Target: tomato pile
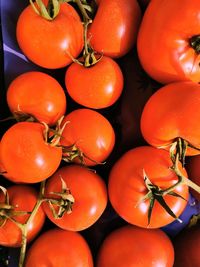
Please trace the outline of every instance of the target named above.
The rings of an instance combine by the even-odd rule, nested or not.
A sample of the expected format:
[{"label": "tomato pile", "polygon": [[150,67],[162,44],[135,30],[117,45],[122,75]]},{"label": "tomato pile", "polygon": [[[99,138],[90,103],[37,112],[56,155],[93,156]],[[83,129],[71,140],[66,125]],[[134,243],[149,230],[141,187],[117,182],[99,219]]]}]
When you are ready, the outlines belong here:
[{"label": "tomato pile", "polygon": [[[127,267],[131,266],[142,267],[179,267],[200,266],[198,251],[200,244],[199,226],[200,174],[200,32],[199,1],[185,0],[180,6],[179,1],[147,0],[29,0],[18,12],[14,30],[20,55],[25,60],[21,62],[21,71],[16,70],[14,77],[5,83],[5,92],[1,99],[4,109],[1,116],[0,163],[1,182],[0,187],[0,252],[6,250],[10,257],[2,256],[1,265],[10,267],[14,257],[15,267],[81,267]],[[9,68],[9,64],[4,66],[5,74]],[[28,71],[22,64],[29,64]],[[169,231],[175,225],[176,230]]]}]

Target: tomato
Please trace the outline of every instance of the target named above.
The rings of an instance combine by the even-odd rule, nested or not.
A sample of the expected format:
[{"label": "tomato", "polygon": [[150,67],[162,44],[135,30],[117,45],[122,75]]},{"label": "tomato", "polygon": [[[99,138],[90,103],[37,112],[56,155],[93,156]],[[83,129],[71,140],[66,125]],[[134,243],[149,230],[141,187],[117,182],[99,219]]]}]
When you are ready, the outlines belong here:
[{"label": "tomato", "polygon": [[164,86],[151,96],[144,107],[141,119],[141,131],[146,141],[153,146],[168,148],[179,138],[183,139],[188,143],[186,153],[186,155],[192,155],[199,154],[200,142],[200,129],[199,125],[200,115],[200,85],[192,82],[178,82]]},{"label": "tomato", "polygon": [[[72,211],[70,214],[66,213],[59,219],[54,218],[52,211],[48,203],[44,201],[44,210],[46,214],[53,223],[62,228],[66,230],[76,231],[80,231],[85,229],[89,227],[95,223],[99,218],[102,214],[106,207],[107,203],[107,191],[106,186],[102,179],[95,172],[88,169],[84,167],[77,165],[72,165],[60,168],[48,181],[46,187],[46,195],[51,198],[57,196],[54,194],[50,194],[50,192],[62,192],[62,185],[61,178],[63,179],[75,200],[75,201],[72,207]],[[57,213],[58,211],[58,207],[54,206]]]},{"label": "tomato", "polygon": [[[10,211],[17,212],[21,211],[26,212],[32,212],[33,209],[37,201],[38,194],[36,190],[30,186],[24,185],[12,185],[7,190],[9,197],[9,204],[14,208]],[[8,219],[4,223],[0,228],[0,244],[4,246],[11,247],[21,247],[22,234],[21,230],[15,223]],[[45,219],[45,214],[41,207],[40,207],[33,218],[28,225],[27,230],[27,241],[30,242],[38,234],[42,227],[44,223]],[[30,216],[29,214],[24,214],[22,215],[16,215],[12,218],[18,222],[24,224]],[[0,203],[3,204],[5,203],[5,197],[2,191],[0,193]],[[0,215],[1,222],[2,224],[4,216]]]},{"label": "tomato", "polygon": [[[188,175],[189,178],[196,184],[200,186],[200,155],[197,155],[193,157],[190,157],[187,161],[186,167]],[[192,190],[192,194],[196,199],[200,201],[200,196],[196,191]]]},{"label": "tomato", "polygon": [[181,4],[177,1],[151,0],[143,17],[138,36],[138,40],[137,44],[139,57],[143,67],[148,74],[156,80],[165,84],[177,81],[185,81],[191,80],[195,82],[200,82],[200,73],[199,64],[200,60],[199,51],[199,33],[200,21],[199,14],[200,2],[197,0],[192,1],[188,0],[183,1]]},{"label": "tomato", "polygon": [[[157,200],[155,200],[150,220],[148,220],[148,214],[151,202],[150,199],[143,200],[146,194],[150,192],[145,184],[143,171],[152,183],[152,184],[158,186],[162,190],[168,188],[177,182],[178,178],[170,168],[172,164],[168,151],[158,149],[148,146],[142,146],[130,150],[123,154],[117,162],[113,166],[109,175],[108,192],[110,201],[113,207],[119,216],[130,223],[141,227],[158,228],[166,225],[175,220],[160,204]],[[186,206],[189,195],[187,185],[178,185],[173,192],[175,192],[184,198],[174,196],[167,194],[162,197],[169,207],[177,217],[181,214]],[[182,168],[182,173],[186,174]]]},{"label": "tomato", "polygon": [[66,109],[66,98],[63,90],[59,83],[52,77],[44,73],[35,71],[35,72],[32,71],[22,74],[13,80],[9,86],[7,92],[7,99],[8,105],[12,113],[20,116],[20,113],[27,114],[31,115],[41,122],[44,122],[50,125],[54,125],[65,113]]},{"label": "tomato", "polygon": [[134,45],[136,41],[138,31],[141,19],[141,11],[137,1],[135,0],[123,1],[125,0],[101,0],[98,7],[97,12],[93,21],[89,28],[88,35],[89,40],[92,47],[96,51],[110,57],[116,58],[124,56]]},{"label": "tomato", "polygon": [[117,101],[121,94],[123,87],[123,75],[119,66],[115,61],[108,57],[104,56],[96,64],[90,67],[85,67],[75,63],[74,63],[68,67],[65,77],[65,82],[67,90],[72,99],[78,103],[86,107],[91,108],[97,109],[109,107]]},{"label": "tomato", "polygon": [[[89,166],[95,165],[102,162],[109,156],[113,149],[115,142],[115,133],[110,123],[104,116],[94,110],[84,109],[77,109],[71,112],[65,116],[62,123],[68,122],[62,134],[61,143],[62,146],[71,146],[75,145],[78,150],[83,154],[84,163]],[[80,163],[81,159],[77,154],[76,160]]]},{"label": "tomato", "polygon": [[64,267],[68,266],[73,267],[93,267],[93,261],[92,257],[91,252],[86,242],[81,235],[77,232],[70,231],[58,229],[55,228],[47,231],[41,235],[39,237],[32,245],[27,254],[26,262],[24,267],[50,267],[48,266],[55,267]]},{"label": "tomato", "polygon": [[154,267],[158,266],[167,267],[172,267],[174,260],[174,251],[173,246],[170,240],[166,234],[159,229],[145,229],[139,228],[134,226],[126,225],[110,233],[106,238],[100,248],[99,253],[97,259],[97,267],[108,267],[112,266],[119,267],[135,266],[140,267]]},{"label": "tomato", "polygon": [[36,183],[46,179],[54,173],[58,167],[61,161],[62,157],[62,149],[47,143],[44,139],[44,125],[34,122],[18,122],[9,128],[4,134],[1,140],[0,153],[0,160],[2,165],[7,173],[6,178],[9,174],[9,179],[14,182],[29,183]]},{"label": "tomato", "polygon": [[200,232],[199,225],[197,225],[183,231],[173,240],[173,242],[175,253],[175,258],[174,267],[189,267],[200,266],[199,250],[200,248]]},{"label": "tomato", "polygon": [[79,16],[74,8],[70,5],[66,3],[62,3],[60,6],[60,10],[58,15],[52,20],[47,20],[39,15],[35,13],[31,5],[27,6],[21,13],[18,19],[16,29],[16,34],[18,43],[21,49],[26,56],[32,61],[36,64],[45,68],[54,69],[64,67],[72,62],[72,57],[76,58],[79,55],[83,48],[83,26]]}]

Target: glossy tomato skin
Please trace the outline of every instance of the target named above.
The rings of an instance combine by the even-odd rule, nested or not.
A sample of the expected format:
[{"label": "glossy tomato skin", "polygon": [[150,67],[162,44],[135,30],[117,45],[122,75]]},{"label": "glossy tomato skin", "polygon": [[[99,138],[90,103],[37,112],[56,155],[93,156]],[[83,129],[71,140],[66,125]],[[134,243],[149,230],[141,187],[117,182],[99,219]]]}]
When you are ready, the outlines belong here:
[{"label": "glossy tomato skin", "polygon": [[16,31],[17,40],[20,47],[24,54],[32,61],[36,64],[45,68],[54,69],[64,67],[72,62],[72,57],[76,58],[80,53],[83,48],[83,26],[79,16],[73,7],[66,3],[60,4],[60,9],[59,13],[56,18],[51,21],[45,19],[35,13],[33,9],[30,5],[23,10],[18,19]]},{"label": "glossy tomato skin", "polygon": [[62,149],[59,147],[55,147],[50,145],[45,142],[44,137],[44,125],[39,123],[33,122],[18,122],[9,128],[4,134],[1,140],[0,153],[0,160],[2,165],[7,173],[6,177],[10,180],[17,183],[36,183],[46,179],[54,173],[57,169],[60,164],[62,157]]},{"label": "glossy tomato skin", "polygon": [[[143,110],[141,118],[141,131],[145,140],[150,144],[157,147],[163,147],[169,148],[174,141],[179,137],[185,140],[194,147],[200,149],[200,128],[198,127],[200,118],[200,114],[199,110],[200,104],[200,85],[192,82],[179,82],[166,85],[161,88],[149,98]],[[199,154],[199,150],[187,147],[186,155],[192,155]]]},{"label": "glossy tomato skin", "polygon": [[[168,151],[158,149],[148,146],[141,146],[127,151],[114,165],[109,175],[108,190],[109,198],[112,205],[115,210],[123,219],[132,224],[142,227],[155,228],[159,228],[168,224],[175,220],[174,218],[166,212],[164,208],[156,201],[155,201],[149,225],[148,222],[148,213],[150,202],[149,200],[141,201],[144,196],[149,192],[144,181],[143,172],[144,170],[151,183],[156,185],[163,189],[167,188],[174,184],[177,180],[177,176],[175,174],[170,168],[172,164]],[[188,187],[184,185],[176,186],[175,192],[182,196],[185,200],[181,198],[168,195],[163,196],[165,201],[177,217],[182,213],[186,206],[189,195],[188,191]],[[186,175],[186,171],[182,170],[183,174]]]},{"label": "glossy tomato skin", "polygon": [[85,67],[75,63],[69,66],[66,73],[65,78],[66,89],[73,100],[82,105],[89,108],[99,109],[109,107],[117,101],[121,94],[123,87],[123,75],[121,70],[119,66],[115,61],[108,57],[104,56],[96,64],[90,67]]},{"label": "glossy tomato skin", "polygon": [[[8,188],[9,204],[14,207],[14,211],[22,211],[31,212],[37,202],[38,194],[36,190],[30,186],[24,185],[13,185]],[[0,229],[0,245],[8,247],[21,247],[22,233],[19,227],[14,223],[10,220],[7,220],[4,225]],[[30,242],[38,234],[42,227],[44,223],[45,219],[45,214],[41,207],[40,207],[37,212],[33,219],[28,226],[27,237],[27,241]],[[20,223],[25,223],[30,215],[20,215],[13,218]],[[0,202],[5,204],[5,196],[1,190],[0,197]]]},{"label": "glossy tomato skin", "polygon": [[138,2],[135,0],[126,1],[120,0],[101,0],[98,7],[97,12],[89,30],[88,35],[91,45],[94,49],[96,51],[110,57],[116,58],[124,56],[134,45],[136,41],[138,31],[141,19],[141,11]]},{"label": "glossy tomato skin", "polygon": [[173,240],[173,242],[175,253],[175,258],[174,267],[189,267],[200,266],[199,250],[200,246],[200,232],[199,225],[197,225],[183,231]]},{"label": "glossy tomato skin", "polygon": [[46,187],[46,195],[50,197],[57,197],[54,195],[48,193],[53,192],[62,192],[61,176],[66,185],[69,189],[75,200],[75,201],[72,207],[72,212],[69,214],[65,213],[62,218],[58,219],[54,218],[51,210],[49,205],[46,201],[43,206],[45,212],[49,219],[55,224],[61,228],[67,230],[76,231],[80,231],[85,229],[89,227],[95,223],[99,218],[102,214],[106,207],[107,203],[107,190],[105,184],[99,175],[92,171],[84,167],[77,165],[71,165],[60,168],[48,181]]},{"label": "glossy tomato skin", "polygon": [[29,250],[27,254],[26,260],[25,267],[50,267],[48,266],[55,267],[64,267],[68,266],[73,267],[93,267],[93,261],[90,249],[85,241],[81,235],[77,232],[69,231],[55,228],[48,231],[39,236],[39,237],[33,244]]},{"label": "glossy tomato skin", "polygon": [[143,17],[139,32],[137,45],[139,58],[146,72],[154,79],[164,84],[179,81],[191,80],[195,82],[200,82],[200,76],[199,63],[200,57],[190,45],[190,38],[199,34],[200,21],[199,16],[199,12],[200,4],[198,0],[191,1],[187,0],[180,4],[178,1],[173,1],[151,0]]},{"label": "glossy tomato skin", "polygon": [[[112,126],[108,120],[102,115],[96,111],[84,108],[76,109],[65,116],[62,123],[68,122],[62,134],[61,145],[66,146],[70,146],[75,144],[77,148],[83,152],[85,156],[84,158],[85,164],[89,166],[93,166],[106,160],[112,151],[115,143],[115,133]],[[80,160],[77,160],[80,164]]]},{"label": "glossy tomato skin", "polygon": [[158,266],[163,267],[172,267],[174,260],[174,251],[173,246],[170,240],[166,234],[159,229],[144,229],[136,227],[137,226],[126,225],[110,233],[106,238],[100,248],[99,253],[97,259],[97,267],[108,267],[112,266],[121,267],[133,266],[142,267],[154,267]]},{"label": "glossy tomato skin", "polygon": [[37,71],[25,72],[27,73],[22,74],[13,80],[9,86],[7,92],[7,102],[10,109],[12,113],[19,112],[29,114],[35,117],[38,121],[46,123],[51,126],[56,124],[59,119],[65,114],[66,108],[66,97],[64,91],[58,82],[54,78],[47,74]]}]

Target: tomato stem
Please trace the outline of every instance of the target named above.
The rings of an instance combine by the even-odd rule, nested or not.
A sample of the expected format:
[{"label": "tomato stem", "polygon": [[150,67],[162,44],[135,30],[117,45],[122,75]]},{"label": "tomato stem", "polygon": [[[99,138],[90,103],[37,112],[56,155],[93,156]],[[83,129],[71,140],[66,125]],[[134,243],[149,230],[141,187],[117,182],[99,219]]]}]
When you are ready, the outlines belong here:
[{"label": "tomato stem", "polygon": [[20,251],[19,265],[17,266],[22,267],[24,266],[25,257],[26,253],[27,242],[27,238],[28,226],[31,222],[35,216],[43,201],[44,201],[44,197],[45,183],[47,181],[42,181],[40,187],[40,191],[38,199],[30,215],[25,224],[19,224],[18,222],[18,226],[20,227],[22,234],[22,239]]},{"label": "tomato stem", "polygon": [[48,3],[47,8],[45,5],[42,0],[36,0],[36,6],[35,3],[34,4],[33,0],[29,0],[30,3],[35,13],[40,16],[47,20],[51,21],[59,14],[60,8],[60,1],[58,0],[49,0]]}]

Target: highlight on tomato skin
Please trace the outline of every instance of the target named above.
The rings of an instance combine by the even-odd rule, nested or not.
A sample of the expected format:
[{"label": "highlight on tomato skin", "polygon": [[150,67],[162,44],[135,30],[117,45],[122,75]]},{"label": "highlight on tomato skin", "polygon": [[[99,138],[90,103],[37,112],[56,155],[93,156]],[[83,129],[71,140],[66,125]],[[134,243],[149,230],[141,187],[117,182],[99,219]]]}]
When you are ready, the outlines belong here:
[{"label": "highlight on tomato skin", "polygon": [[124,83],[123,74],[121,70],[119,65],[115,61],[108,57],[102,56],[99,61],[92,66],[86,67],[76,63],[71,64],[68,68],[66,72],[65,78],[65,82],[67,91],[74,101],[86,107],[96,109],[100,109],[108,107],[112,105],[117,101],[120,96],[122,92]]},{"label": "highlight on tomato skin", "polygon": [[58,121],[66,112],[67,102],[65,94],[63,89],[57,80],[45,73],[37,71],[30,71],[22,74],[16,77],[10,84],[7,90],[7,102],[11,112],[20,120],[21,116],[31,116],[39,122],[46,123],[50,126],[55,125]]},{"label": "highlight on tomato skin", "polygon": [[92,23],[89,27],[88,32],[88,38],[93,49],[101,54],[114,58],[119,58],[123,56],[128,53],[135,44],[141,20],[141,10],[137,1],[135,0],[126,1],[122,0],[112,0],[110,1],[106,0],[98,1],[98,7],[97,12],[94,18]]},{"label": "highlight on tomato skin", "polygon": [[[171,168],[172,164],[168,151],[148,146],[141,146],[130,150],[124,153],[113,166],[109,175],[108,190],[109,199],[114,209],[118,215],[131,224],[146,228],[159,228],[172,222],[179,217],[186,207],[189,195],[188,185],[180,184],[174,188],[171,194],[162,194],[162,190],[168,189],[178,181],[178,177]],[[186,172],[180,164],[179,167],[181,173],[187,176]],[[167,204],[168,208],[163,203]],[[169,210],[173,212],[173,215]]]},{"label": "highlight on tomato skin", "polygon": [[25,267],[36,267],[47,266],[58,267],[56,266],[63,267],[69,266],[72,267],[77,267],[81,266],[88,267],[94,267],[91,251],[88,245],[85,240],[80,233],[71,231],[64,230],[56,228],[53,228],[41,234],[34,242],[30,248],[27,254],[25,265]]},{"label": "highlight on tomato skin", "polygon": [[[31,214],[22,214],[26,212],[32,212],[33,209],[37,201],[38,196],[38,192],[32,187],[27,185],[12,185],[7,188],[7,192],[9,197],[9,203],[6,203],[4,194],[2,190],[0,192],[0,200],[2,208],[0,209],[8,212],[8,210],[4,210],[4,204],[8,204],[11,208],[10,213],[11,219],[15,219],[18,222],[24,224],[27,220]],[[22,232],[20,228],[13,222],[9,219],[4,218],[5,220],[0,228],[0,245],[8,247],[20,247],[22,239]],[[45,220],[45,214],[41,207],[37,211],[32,221],[28,224],[27,231],[27,242],[29,242],[35,238],[43,227]],[[4,217],[1,215],[1,224]],[[19,214],[14,214],[18,212]],[[19,212],[23,212],[21,214]]]},{"label": "highlight on tomato skin", "polygon": [[142,267],[158,266],[167,267],[172,267],[174,260],[174,249],[172,243],[169,238],[164,232],[159,229],[145,229],[130,225],[126,225],[113,231],[106,237],[101,246],[97,256],[96,267],[108,267],[112,266],[121,267],[133,266]]},{"label": "highlight on tomato skin", "polygon": [[52,206],[54,209],[57,215],[60,207],[55,205],[52,202],[51,206],[48,202],[43,202],[43,208],[46,214],[51,221],[59,227],[66,230],[75,231],[81,231],[88,228],[96,222],[100,217],[104,211],[106,207],[107,203],[107,189],[105,184],[103,180],[97,173],[82,166],[73,164],[75,165],[70,165],[59,168],[53,176],[48,179],[45,192],[46,197],[55,198],[60,198],[52,192],[62,192],[62,187],[63,181],[72,196],[74,200],[70,212],[67,206],[65,210],[60,218],[58,218],[54,215],[52,211]]},{"label": "highlight on tomato skin", "polygon": [[[49,69],[58,69],[66,66],[72,63],[72,58],[76,58],[80,54],[82,50],[84,45],[83,34],[83,25],[79,16],[77,12],[70,4],[66,3],[61,3],[59,12],[55,18],[50,20],[43,17],[35,13],[33,8],[30,4],[22,11],[17,21],[16,30],[16,35],[18,44],[20,48],[26,57],[34,63],[39,66]],[[48,2],[43,0],[45,4]]]},{"label": "highlight on tomato skin", "polygon": [[40,182],[46,179],[52,175],[56,171],[60,164],[62,159],[62,148],[49,144],[45,140],[44,135],[45,127],[43,124],[35,122],[18,122],[13,125],[6,131],[2,137],[1,141],[0,150],[0,161],[6,173],[5,177],[11,181],[15,183],[35,183]]},{"label": "highlight on tomato skin", "polygon": [[196,155],[200,153],[200,129],[199,125],[200,115],[200,85],[190,81],[188,82],[178,82],[169,84],[162,87],[151,96],[144,107],[141,117],[140,125],[142,134],[145,140],[151,145],[169,150],[175,142],[178,144],[180,139],[186,144],[185,156]]},{"label": "highlight on tomato skin", "polygon": [[[61,126],[67,122],[67,124],[63,131],[62,136],[60,142],[63,149],[63,157],[67,156],[65,157],[70,161],[84,164],[87,166],[92,166],[96,165],[101,164],[106,160],[111,153],[114,147],[115,143],[115,132],[111,124],[106,117],[102,115],[98,112],[90,109],[85,108],[81,108],[72,111],[65,116],[62,122]],[[64,148],[69,148],[67,152],[66,153]],[[68,147],[72,147],[72,151],[70,148]]]}]

